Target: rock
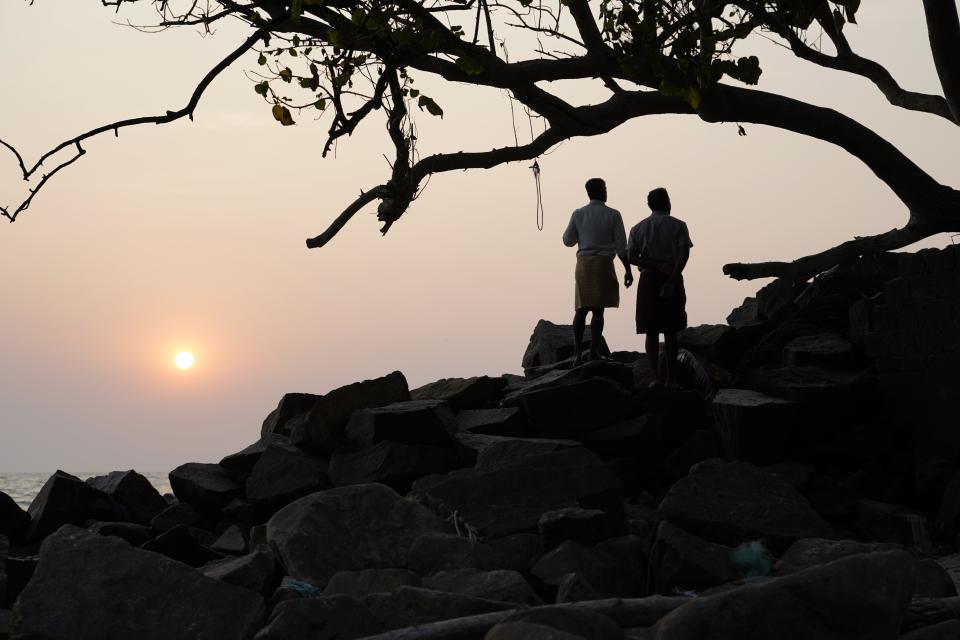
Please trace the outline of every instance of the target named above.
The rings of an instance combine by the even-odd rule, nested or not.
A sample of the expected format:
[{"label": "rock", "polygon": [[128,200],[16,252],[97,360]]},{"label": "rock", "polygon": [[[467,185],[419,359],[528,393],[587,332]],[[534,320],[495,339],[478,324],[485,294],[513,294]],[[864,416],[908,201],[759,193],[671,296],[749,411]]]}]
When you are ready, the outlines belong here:
[{"label": "rock", "polygon": [[622,486],[616,476],[591,453],[581,448],[571,448],[548,454],[523,459],[516,464],[495,469],[468,469],[455,471],[445,476],[432,476],[417,480],[409,495],[445,518],[457,512],[462,520],[485,538],[535,530],[541,515],[546,512],[572,506],[601,509],[615,512],[620,509]]},{"label": "rock", "polygon": [[247,589],[266,597],[273,591],[278,581],[278,567],[274,556],[266,546],[261,545],[249,554],[211,562],[202,567],[201,571],[205,576]]},{"label": "rock", "polygon": [[778,278],[760,289],[756,294],[758,315],[761,319],[777,321],[781,318],[795,306],[793,302],[803,289],[791,280],[786,278]]},{"label": "rock", "polygon": [[134,546],[140,546],[153,538],[153,532],[149,527],[135,523],[121,522],[88,522],[85,528],[89,531],[96,534],[113,536],[122,539]]},{"label": "rock", "polygon": [[622,514],[613,515],[605,511],[594,509],[584,509],[577,507],[568,507],[561,509],[547,512],[541,515],[537,526],[543,540],[543,549],[552,549],[567,540],[573,540],[588,547],[594,545],[617,534],[623,527]]},{"label": "rock", "polygon": [[604,427],[623,419],[632,407],[632,397],[620,385],[606,378],[591,378],[583,381],[528,393],[523,396],[521,404],[534,432],[544,437],[566,438]]},{"label": "rock", "polygon": [[255,640],[351,640],[379,634],[387,629],[362,602],[350,597],[337,595],[328,597],[318,597],[295,599],[281,602],[274,611],[269,624],[257,634]]},{"label": "rock", "polygon": [[31,520],[28,529],[28,539],[39,540],[52,533],[65,524],[81,525],[88,520],[116,520],[117,510],[109,496],[85,483],[76,477],[59,470],[48,479],[30,505],[28,511]]},{"label": "rock", "polygon": [[391,489],[382,484],[365,484],[332,489],[305,496],[278,511],[267,523],[267,539],[290,576],[309,581],[321,587],[325,586],[330,577],[340,571],[373,568],[401,568],[407,565],[409,551],[415,539],[423,533],[445,531],[444,523],[424,507],[402,498]]},{"label": "rock", "polygon": [[406,493],[415,479],[431,474],[444,473],[456,466],[453,452],[449,449],[438,447],[411,445],[388,441],[383,441],[358,451],[338,450],[332,455],[330,466],[330,478],[335,486],[344,486],[377,482],[385,484],[400,493]]},{"label": "rock", "polygon": [[223,467],[215,464],[187,463],[179,466],[169,473],[170,484],[173,492],[180,501],[189,504],[201,513],[210,513],[218,511],[234,498],[243,494],[243,486],[236,482]]},{"label": "rock", "polygon": [[459,412],[466,409],[480,409],[498,401],[507,382],[502,378],[494,378],[486,376],[467,378],[450,378],[442,379],[410,391],[411,399],[416,400],[438,400],[447,403],[454,411]]},{"label": "rock", "polygon": [[[545,320],[539,320],[530,339],[522,360],[522,367],[525,369],[559,362],[575,355],[572,325],[557,325]],[[590,330],[588,326],[584,335],[583,350],[589,350],[592,338]],[[601,354],[609,354],[609,349],[605,341],[601,337],[601,343],[598,350]]]},{"label": "rock", "polygon": [[325,462],[311,457],[292,447],[268,445],[252,469],[245,486],[247,499],[275,506],[280,506],[304,495],[330,487],[330,481],[327,475],[327,466]]},{"label": "rock", "polygon": [[0,600],[0,606],[11,607],[33,576],[37,563],[37,556],[17,557],[6,557],[5,575],[6,581],[5,593],[6,600]]},{"label": "rock", "polygon": [[193,567],[199,567],[211,561],[221,559],[221,555],[213,551],[203,544],[201,540],[207,541],[204,531],[179,525],[141,546],[144,550],[155,552]]},{"label": "rock", "polygon": [[700,463],[691,469],[690,474],[672,486],[658,508],[662,516],[687,531],[712,541],[731,546],[760,538],[775,554],[800,538],[833,537],[832,529],[811,507],[801,494],[780,476],[743,462],[728,462],[712,459]]},{"label": "rock", "polygon": [[715,595],[693,599],[666,616],[658,623],[657,640],[679,640],[711,638],[717,640],[766,640],[770,638],[781,640],[877,640],[897,638],[902,617],[909,603],[913,577],[913,561],[907,552],[891,551],[845,558],[782,578],[745,586]]},{"label": "rock", "polygon": [[25,533],[30,521],[30,516],[6,493],[0,492],[0,535],[17,538]]},{"label": "rock", "polygon": [[701,325],[687,328],[678,333],[677,337],[679,346],[704,356],[714,362],[728,367],[734,365],[740,354],[736,331],[732,326],[716,324],[717,325]]},{"label": "rock", "polygon": [[923,553],[929,553],[933,547],[926,517],[922,514],[899,505],[893,505],[877,501],[863,499],[856,502],[857,525],[866,535],[878,541],[896,543]]},{"label": "rock", "polygon": [[732,581],[737,577],[737,571],[731,559],[732,548],[708,542],[675,526],[668,522],[662,522],[658,527],[650,562],[655,593],[668,594],[689,590],[700,591]]},{"label": "rock", "polygon": [[287,393],[281,399],[277,407],[268,414],[261,427],[261,437],[264,438],[271,434],[279,435],[289,438],[294,428],[303,425],[309,417],[310,413],[320,396],[306,393]]},{"label": "rock", "polygon": [[666,457],[663,464],[664,470],[669,478],[674,481],[686,476],[691,468],[696,464],[708,459],[718,457],[721,452],[719,439],[715,432],[699,428],[687,441]]},{"label": "rock", "polygon": [[527,573],[534,565],[543,552],[540,536],[532,533],[518,533],[495,539],[487,539],[485,544],[492,549],[495,557],[495,563],[489,568],[511,569]]},{"label": "rock", "polygon": [[[348,385],[331,391],[324,395],[310,397],[312,402],[308,410],[302,413],[300,419],[293,419],[290,431],[291,441],[295,444],[320,453],[330,453],[344,442],[348,422],[355,411],[379,407],[394,403],[406,401],[410,398],[407,382],[402,373],[396,371],[386,376]],[[306,402],[296,407],[301,408]]]},{"label": "rock", "polygon": [[218,553],[229,555],[239,555],[244,553],[248,549],[246,537],[243,530],[238,525],[231,525],[210,545],[210,549]]},{"label": "rock", "polygon": [[621,421],[609,426],[584,433],[579,435],[586,447],[605,459],[619,456],[628,451],[646,459],[663,458],[665,446],[663,440],[663,424],[649,415],[642,415]]},{"label": "rock", "polygon": [[955,597],[959,594],[948,571],[935,560],[928,558],[916,560],[915,569],[915,579],[913,593],[913,597],[930,598],[942,598]]},{"label": "rock", "polygon": [[583,636],[571,634],[546,625],[534,624],[523,622],[513,622],[511,623],[500,623],[496,625],[484,636],[484,640],[588,640]]},{"label": "rock", "polygon": [[866,406],[871,406],[875,379],[866,372],[833,370],[815,366],[799,366],[797,367],[767,367],[754,370],[750,377],[751,384],[756,390],[777,397],[793,401],[810,408],[817,415],[825,415],[829,417],[855,415]]},{"label": "rock", "polygon": [[867,543],[851,540],[815,539],[800,539],[789,547],[781,557],[777,566],[777,573],[782,576],[815,566],[828,563],[838,559],[854,555],[899,549],[898,545],[887,543]]},{"label": "rock", "polygon": [[9,541],[7,537],[0,535],[0,607],[2,607],[6,601],[6,586],[7,582],[6,567],[9,551]]},{"label": "rock", "polygon": [[134,548],[116,538],[96,535],[68,525],[47,538],[40,549],[40,560],[33,578],[20,596],[14,609],[14,627],[21,638],[69,638],[73,640],[100,640],[104,638],[136,638],[140,640],[168,640],[172,634],[189,629],[192,638],[233,640],[252,637],[262,623],[264,606],[261,597],[247,590],[213,580],[186,566],[157,554]]},{"label": "rock", "polygon": [[87,479],[87,484],[111,497],[116,504],[120,505],[125,512],[123,519],[143,525],[149,525],[152,519],[167,508],[167,503],[160,494],[152,485],[147,478],[133,470],[126,471],[114,471],[105,476],[99,476]]},{"label": "rock", "polygon": [[418,587],[423,586],[420,577],[413,572],[402,569],[369,569],[358,571],[344,571],[336,573],[332,576],[323,592],[323,596],[344,595],[359,599],[372,593],[389,593],[401,586],[409,586]]},{"label": "rock", "polygon": [[374,593],[363,598],[363,602],[388,629],[396,629],[433,622],[511,609],[516,606],[512,604],[492,601],[459,594],[434,591],[410,586],[401,586],[391,593]]},{"label": "rock", "polygon": [[727,323],[731,326],[737,328],[745,326],[751,326],[759,324],[762,320],[759,313],[759,305],[756,297],[746,297],[741,305],[732,311],[726,318]]},{"label": "rock", "polygon": [[852,343],[844,338],[834,333],[819,333],[813,335],[797,337],[787,343],[784,348],[783,355],[783,362],[785,366],[805,366],[809,365],[833,368],[843,368],[857,365]]},{"label": "rock", "polygon": [[639,594],[642,589],[642,576],[637,574],[613,555],[600,549],[585,547],[573,541],[567,541],[543,556],[532,569],[532,574],[547,586],[557,588],[568,574],[575,573],[581,576],[603,597],[631,597]]},{"label": "rock", "polygon": [[575,573],[568,573],[562,579],[557,590],[556,603],[559,604],[594,600],[601,599],[601,597],[585,578],[579,574]]},{"label": "rock", "polygon": [[457,416],[457,432],[466,432],[476,434],[513,437],[522,437],[529,434],[525,418],[518,407],[503,407],[505,408],[466,410],[460,411]]},{"label": "rock", "polygon": [[459,459],[464,466],[476,466],[483,469],[492,469],[513,465],[526,458],[552,453],[561,449],[582,446],[577,440],[566,440],[531,438],[517,438],[460,432],[455,437]]},{"label": "rock", "polygon": [[429,400],[419,400],[391,404],[382,407],[357,411],[351,419],[347,427],[348,440],[352,446],[359,447],[369,446],[382,441],[392,441],[407,444],[430,445],[442,446],[450,444],[456,429],[456,419],[449,407],[443,401]]},{"label": "rock", "polygon": [[458,535],[436,532],[429,532],[418,536],[409,549],[408,568],[422,575],[431,575],[438,572],[459,569],[491,569],[497,567],[497,555],[492,548],[485,544]]},{"label": "rock", "polygon": [[475,569],[460,569],[441,572],[423,579],[422,586],[427,589],[451,593],[455,593],[488,600],[511,603],[527,606],[543,605],[542,601],[518,572],[510,570],[483,571]]},{"label": "rock", "polygon": [[716,429],[724,455],[730,459],[743,460],[759,464],[771,464],[785,459],[795,438],[794,434],[799,427],[797,409],[795,403],[745,389],[723,389],[716,394],[711,403]]},{"label": "rock", "polygon": [[12,619],[12,613],[9,611],[0,609],[0,640],[7,640],[11,629]]},{"label": "rock", "polygon": [[[529,639],[545,640],[549,638],[565,639],[569,637],[596,640],[623,640],[624,635],[619,626],[606,616],[590,610],[569,607],[549,606],[519,612],[510,616],[493,628],[486,636],[484,640],[521,640],[525,637]],[[531,627],[546,627],[569,635],[570,636],[544,635],[530,635],[524,636],[512,635],[502,635],[498,628],[502,629],[519,624]]]},{"label": "rock", "polygon": [[900,640],[960,640],[960,620],[954,619],[923,627],[914,630],[899,637]]},{"label": "rock", "polygon": [[202,516],[193,507],[186,503],[176,503],[171,505],[151,520],[150,526],[155,531],[162,532],[167,531],[179,525],[188,526],[196,526],[200,524],[202,520]]},{"label": "rock", "polygon": [[237,478],[245,478],[249,476],[257,462],[270,445],[293,448],[288,436],[277,433],[268,432],[257,441],[238,452],[225,456],[218,464]]}]

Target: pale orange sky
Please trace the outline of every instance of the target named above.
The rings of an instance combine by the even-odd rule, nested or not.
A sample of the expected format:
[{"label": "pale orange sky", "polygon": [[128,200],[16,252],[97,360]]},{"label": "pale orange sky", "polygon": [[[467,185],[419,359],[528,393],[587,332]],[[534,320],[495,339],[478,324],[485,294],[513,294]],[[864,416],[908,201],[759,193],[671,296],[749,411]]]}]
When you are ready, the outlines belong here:
[{"label": "pale orange sky", "polygon": [[[720,274],[725,262],[792,258],[904,223],[904,208],[864,166],[830,145],[772,129],[748,126],[748,137],[738,138],[735,125],[706,125],[686,115],[639,119],[602,138],[571,140],[540,160],[546,217],[543,233],[534,226],[534,186],[527,163],[434,177],[423,196],[384,239],[372,214],[360,214],[326,249],[306,251],[303,240],[318,233],[360,191],[386,179],[388,143],[380,121],[372,121],[338,148],[337,158],[320,159],[327,124],[302,117],[297,127],[278,127],[242,72],[256,65],[250,56],[220,77],[203,98],[193,123],[134,129],[87,143],[88,155],[53,181],[16,224],[0,226],[0,294],[5,302],[0,322],[0,471],[137,469],[164,470],[187,460],[212,461],[257,439],[262,420],[285,391],[323,392],[335,386],[401,369],[413,387],[441,377],[518,372],[523,349],[537,318],[568,323],[572,313],[574,252],[559,241],[571,210],[584,203],[583,180],[601,175],[629,226],[646,213],[644,194],[659,184],[671,189],[675,214],[688,222],[695,245],[686,275],[691,324],[717,322],[763,283],[736,283]],[[111,120],[181,107],[204,72],[245,36],[237,26],[224,26],[211,38],[186,30],[147,35],[111,23],[118,17],[93,0],[44,0],[31,7],[25,2],[5,2],[0,9],[0,67],[5,99],[0,106],[0,135],[32,157],[71,135]],[[938,179],[957,186],[956,129],[938,118],[894,109],[864,80],[796,63],[786,52],[757,41],[765,71],[759,86],[839,109],[881,132]],[[424,77],[417,82],[445,107],[445,118],[419,117],[421,152],[483,149],[513,140],[508,100],[501,93],[438,84]],[[938,91],[919,4],[876,0],[863,7],[852,40],[861,53],[881,59],[910,90]],[[632,329],[633,290],[607,319],[607,335],[613,349],[641,349]],[[0,203],[13,204],[23,192],[12,158],[0,155]],[[171,360],[178,350],[193,350],[198,362],[190,372],[176,371]],[[583,101],[602,94],[575,84],[563,91]],[[924,244],[940,247],[951,240],[943,235]]]}]

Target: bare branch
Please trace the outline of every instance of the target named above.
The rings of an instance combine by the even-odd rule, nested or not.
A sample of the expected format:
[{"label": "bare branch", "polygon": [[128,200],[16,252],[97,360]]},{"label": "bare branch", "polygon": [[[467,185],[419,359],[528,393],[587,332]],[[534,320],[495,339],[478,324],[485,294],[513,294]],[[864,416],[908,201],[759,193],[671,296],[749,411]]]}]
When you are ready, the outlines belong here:
[{"label": "bare branch", "polygon": [[389,191],[387,185],[379,185],[363,193],[346,208],[331,224],[326,231],[317,236],[306,241],[307,248],[320,248],[326,245],[345,225],[358,212],[366,205],[374,200],[388,197]]},{"label": "bare branch", "polygon": [[960,125],[960,20],[955,0],[924,0],[923,4],[926,17],[931,50],[946,100],[955,121]]}]

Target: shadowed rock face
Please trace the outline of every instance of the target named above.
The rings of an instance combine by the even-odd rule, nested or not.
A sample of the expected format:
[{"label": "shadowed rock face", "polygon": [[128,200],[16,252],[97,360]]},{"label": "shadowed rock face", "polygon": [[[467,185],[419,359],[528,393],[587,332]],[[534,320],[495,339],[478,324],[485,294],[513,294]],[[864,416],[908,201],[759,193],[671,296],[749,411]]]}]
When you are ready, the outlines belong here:
[{"label": "shadowed rock face", "polygon": [[52,533],[65,524],[79,525],[88,519],[109,520],[115,519],[117,509],[113,500],[104,493],[88,485],[76,477],[62,471],[58,471],[49,478],[31,504],[28,510],[31,520],[28,532],[29,539],[39,540]]},{"label": "shadowed rock face", "polygon": [[910,600],[914,577],[913,560],[907,552],[890,551],[848,557],[782,578],[743,587],[713,596],[696,598],[663,618],[658,625],[657,640],[699,640],[705,638],[720,640],[767,640],[774,637],[783,640],[894,640],[898,637],[901,618]]},{"label": "shadowed rock face", "polygon": [[167,508],[167,503],[160,494],[145,477],[133,470],[127,471],[116,471],[104,476],[99,476],[91,478],[86,481],[90,486],[112,497],[115,502],[125,510],[125,519],[144,525],[148,525],[154,517]]},{"label": "shadowed rock face", "polygon": [[23,533],[29,524],[30,517],[11,497],[4,493],[0,492],[0,535],[11,536],[17,536]]},{"label": "shadowed rock face", "polygon": [[172,637],[191,637],[215,640],[251,639],[262,623],[263,599],[253,592],[209,578],[183,564],[154,553],[134,548],[116,538],[93,534],[67,525],[45,540],[40,551],[40,560],[32,579],[22,593],[14,609],[15,638],[61,638],[73,640],[101,640],[105,638],[136,638],[146,640],[168,640]]},{"label": "shadowed rock face", "polygon": [[446,531],[446,525],[425,507],[404,499],[387,486],[379,484],[365,484],[344,487],[311,494],[284,507],[271,518],[267,526],[267,539],[292,577],[306,580],[322,588],[336,572],[375,568],[406,567],[410,547],[419,534],[430,531]]},{"label": "shadowed rock face", "polygon": [[270,624],[257,634],[256,640],[346,640],[374,635],[385,631],[385,627],[361,601],[340,594],[330,597],[297,599],[283,602],[278,605],[271,618]]}]

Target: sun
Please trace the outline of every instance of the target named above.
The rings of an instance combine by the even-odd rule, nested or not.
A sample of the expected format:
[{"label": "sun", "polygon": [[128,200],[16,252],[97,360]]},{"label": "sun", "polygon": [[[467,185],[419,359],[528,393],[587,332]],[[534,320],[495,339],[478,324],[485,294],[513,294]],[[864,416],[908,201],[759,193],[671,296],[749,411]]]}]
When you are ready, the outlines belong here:
[{"label": "sun", "polygon": [[185,351],[181,351],[176,354],[174,360],[176,367],[182,370],[190,369],[194,363],[194,357],[192,353]]}]

